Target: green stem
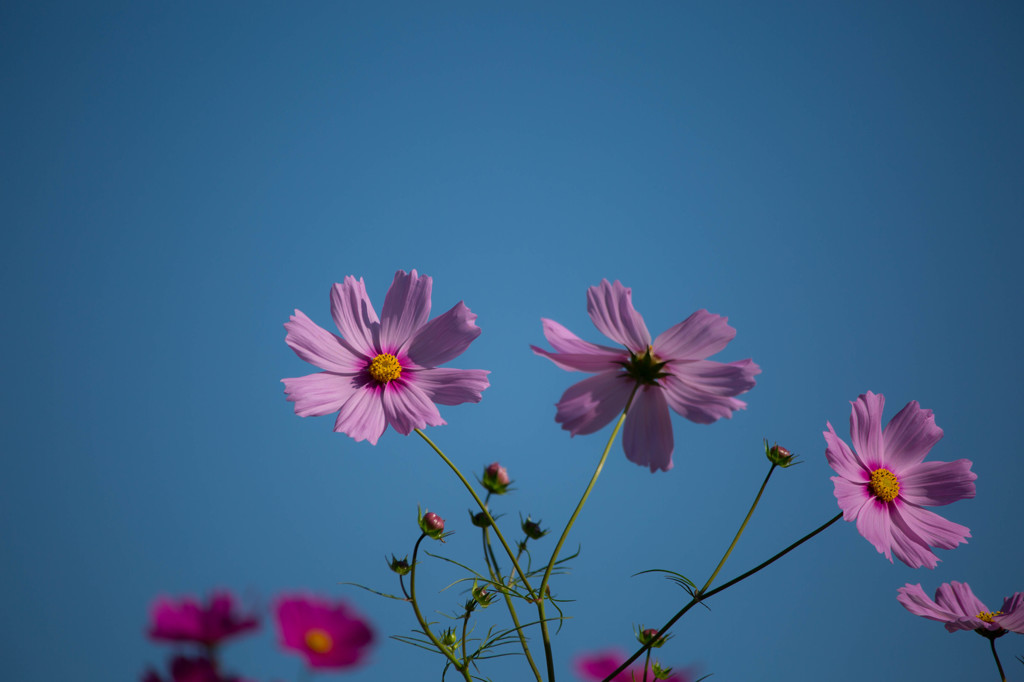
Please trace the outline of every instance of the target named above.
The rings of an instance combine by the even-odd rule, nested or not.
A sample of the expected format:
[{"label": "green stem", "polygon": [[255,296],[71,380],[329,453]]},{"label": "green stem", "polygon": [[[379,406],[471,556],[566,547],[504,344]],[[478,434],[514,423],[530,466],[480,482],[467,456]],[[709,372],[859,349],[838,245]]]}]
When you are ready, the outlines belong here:
[{"label": "green stem", "polygon": [[643,678],[643,682],[647,682],[648,671],[650,664],[651,653],[652,653],[650,648],[647,649],[644,667]]},{"label": "green stem", "polygon": [[768,472],[746,516],[729,547],[705,584],[697,593],[698,595],[703,594],[707,591],[733,551],[752,516],[775,468],[776,464],[772,463]]},{"label": "green stem", "polygon": [[640,384],[636,383],[633,387],[622,413],[618,419],[606,445],[596,468],[580,500],[561,535],[557,543],[546,568],[540,587],[539,597],[537,601],[538,611],[545,651],[548,675],[548,682],[554,682],[555,678],[553,657],[544,603],[548,583],[559,553],[568,536],[570,531],[586,502],[602,470],[613,443],[626,417]]},{"label": "green stem", "polygon": [[511,549],[506,541],[484,502],[479,497],[469,482],[455,465],[421,429],[416,428],[415,432],[437,453],[456,475],[467,489],[487,518],[496,535],[510,558],[524,585],[533,598],[534,591]]},{"label": "green stem", "polygon": [[999,658],[996,651],[995,644],[995,639],[994,637],[990,639],[991,650],[999,671],[1002,682],[1006,682],[1005,672],[1004,671]]},{"label": "green stem", "polygon": [[461,673],[466,682],[473,682],[468,672],[468,666],[462,666],[450,651],[436,638],[422,614],[417,603],[415,590],[416,560],[420,544],[427,535],[423,533],[415,543],[410,573],[410,600],[416,617],[423,631],[438,649],[441,653],[445,655],[456,669]]},{"label": "green stem", "polygon": [[[811,539],[842,518],[842,511],[830,520],[761,564],[724,584],[704,594],[698,593],[658,631],[659,635],[665,635],[672,626],[689,610],[695,605],[736,584],[760,571]],[[601,682],[609,682],[644,653],[649,650],[654,640],[642,646],[628,659]]]}]

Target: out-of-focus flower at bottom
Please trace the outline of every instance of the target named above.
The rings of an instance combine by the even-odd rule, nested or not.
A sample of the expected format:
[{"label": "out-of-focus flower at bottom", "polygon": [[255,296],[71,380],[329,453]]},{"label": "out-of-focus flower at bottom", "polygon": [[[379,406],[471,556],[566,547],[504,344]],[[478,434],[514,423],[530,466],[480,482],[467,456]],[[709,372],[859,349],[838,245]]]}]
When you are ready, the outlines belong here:
[{"label": "out-of-focus flower at bottom", "polygon": [[374,638],[373,632],[366,621],[343,601],[332,603],[318,598],[298,595],[280,597],[277,602],[276,611],[281,647],[300,653],[306,660],[311,669],[340,669],[355,666],[362,662]]},{"label": "out-of-focus flower at bottom", "polygon": [[141,679],[141,682],[249,682],[242,678],[220,675],[210,660],[204,657],[194,657],[176,656],[171,660],[170,669],[171,676],[168,681],[152,670],[147,671]]},{"label": "out-of-focus flower at bottom", "polygon": [[157,641],[190,642],[213,646],[226,639],[259,628],[259,621],[256,615],[238,612],[232,594],[223,591],[213,593],[204,605],[193,597],[183,597],[177,600],[166,597],[157,598],[151,609],[150,638]]},{"label": "out-of-focus flower at bottom", "polygon": [[[576,657],[574,667],[576,673],[579,678],[588,682],[601,682],[629,657],[627,653],[614,649],[582,654]],[[612,678],[613,682],[631,682],[644,680],[644,665],[640,663],[627,668]],[[693,678],[691,669],[683,670],[674,669],[668,678],[666,682],[690,682]],[[647,673],[647,681],[654,682],[655,678],[653,671],[649,669]]]}]

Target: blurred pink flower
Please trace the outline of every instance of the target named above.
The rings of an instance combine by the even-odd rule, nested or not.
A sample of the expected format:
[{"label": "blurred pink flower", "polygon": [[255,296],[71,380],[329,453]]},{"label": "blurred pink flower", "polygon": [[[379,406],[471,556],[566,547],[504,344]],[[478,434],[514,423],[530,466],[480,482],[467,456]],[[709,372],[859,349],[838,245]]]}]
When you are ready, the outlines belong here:
[{"label": "blurred pink flower", "polygon": [[157,640],[181,642],[194,642],[211,647],[226,638],[259,628],[258,618],[254,615],[235,612],[233,596],[227,592],[215,592],[210,597],[206,605],[200,605],[195,598],[184,597],[177,601],[164,597],[157,598],[151,609],[150,638]]},{"label": "blurred pink flower", "polygon": [[709,424],[747,406],[735,397],[754,387],[754,377],[762,370],[750,359],[725,364],[705,359],[724,349],[737,333],[724,318],[701,309],[652,340],[641,315],[633,308],[630,289],[603,279],[600,285],[588,288],[588,312],[596,328],[625,349],[587,343],[553,320],[542,319],[544,333],[554,352],[531,346],[534,353],[546,357],[563,369],[597,374],[570,387],[557,404],[556,421],[573,435],[595,433],[620,415],[634,387],[640,384],[624,426],[623,449],[628,459],[653,471],[671,469],[674,444],[669,408],[696,423]]},{"label": "blurred pink flower", "polygon": [[283,596],[277,600],[276,610],[281,646],[302,654],[311,668],[320,669],[339,669],[358,665],[366,655],[374,638],[372,630],[362,617],[343,602],[332,603],[315,597],[299,596]]},{"label": "blurred pink flower", "polygon": [[975,474],[969,470],[973,463],[965,458],[951,462],[923,461],[930,450],[943,436],[943,430],[936,425],[932,411],[921,409],[917,401],[910,401],[882,430],[881,422],[885,396],[868,391],[852,403],[850,427],[854,451],[836,434],[831,424],[827,423],[828,431],[823,433],[827,443],[826,456],[830,465],[839,475],[832,478],[835,496],[847,522],[856,520],[858,531],[891,561],[894,555],[913,569],[923,566],[934,568],[939,560],[929,547],[952,549],[970,537],[970,530],[922,507],[943,505],[975,496]]},{"label": "blurred pink flower", "polygon": [[[574,665],[575,671],[580,678],[586,681],[601,682],[629,657],[629,654],[616,649],[610,649],[577,656]],[[642,662],[624,670],[612,678],[612,682],[639,682],[644,679],[644,668]],[[690,670],[678,671],[674,669],[672,674],[667,678],[667,682],[688,682],[692,679]],[[648,669],[647,678],[649,682],[654,682],[654,676],[652,671]]]},{"label": "blurred pink flower", "polygon": [[461,302],[442,315],[429,321],[432,279],[412,272],[398,271],[386,296],[380,320],[368,298],[363,280],[349,276],[331,291],[331,313],[341,337],[321,328],[297,309],[286,325],[286,342],[300,358],[326,371],[281,381],[298,417],[322,416],[338,412],[333,431],[345,433],[357,441],[368,440],[374,446],[389,425],[405,436],[414,429],[445,424],[436,406],[481,401],[483,390],[489,386],[486,370],[468,370],[437,367],[462,354],[480,333],[473,313]]},{"label": "blurred pink flower", "polygon": [[936,591],[934,601],[926,595],[920,584],[906,586],[898,589],[898,601],[913,614],[943,623],[950,633],[960,630],[983,630],[989,632],[1007,630],[1024,634],[1024,593],[1018,592],[1004,599],[1002,607],[997,611],[990,611],[973,593],[968,584],[955,582],[941,584]]},{"label": "blurred pink flower", "polygon": [[[170,668],[171,676],[168,682],[246,682],[246,680],[236,677],[219,675],[212,661],[204,657],[191,658],[182,656],[175,656],[171,661]],[[163,678],[154,671],[149,669],[144,675],[141,682],[165,682]]]}]

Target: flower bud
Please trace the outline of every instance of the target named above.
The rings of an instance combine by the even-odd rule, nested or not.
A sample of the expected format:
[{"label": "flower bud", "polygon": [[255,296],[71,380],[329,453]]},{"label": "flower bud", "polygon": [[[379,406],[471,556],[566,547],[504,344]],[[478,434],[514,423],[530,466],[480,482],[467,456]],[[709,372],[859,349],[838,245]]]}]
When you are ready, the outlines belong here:
[{"label": "flower bud", "polygon": [[408,574],[411,570],[411,567],[406,557],[400,560],[392,554],[392,559],[389,565],[390,570],[401,576]]},{"label": "flower bud", "polygon": [[486,528],[490,526],[490,522],[487,515],[482,511],[475,514],[469,509],[472,524],[477,527],[482,528]]},{"label": "flower bud", "polygon": [[672,669],[673,668],[663,668],[656,660],[652,665],[652,670],[655,680],[665,680],[669,679]]},{"label": "flower bud", "polygon": [[499,462],[494,462],[485,468],[481,483],[490,492],[496,494],[505,494],[511,482],[505,468],[500,466]]},{"label": "flower bud", "polygon": [[546,535],[549,531],[545,529],[541,529],[540,524],[531,520],[529,515],[526,520],[522,522],[521,527],[526,536],[530,539],[537,540]]},{"label": "flower bud", "polygon": [[765,450],[765,454],[769,461],[775,465],[785,468],[797,463],[795,460],[795,455],[791,454],[789,450],[784,447],[778,445],[777,443],[769,447],[767,439],[764,440]]},{"label": "flower bud", "polygon": [[458,646],[458,640],[456,632],[454,628],[449,628],[444,631],[441,641],[443,645],[453,650]]},{"label": "flower bud", "polygon": [[473,598],[476,603],[485,608],[491,604],[495,598],[495,594],[486,585],[477,585],[475,579],[472,591]]},{"label": "flower bud", "polygon": [[435,513],[431,512],[427,512],[421,515],[418,520],[419,526],[422,532],[433,539],[442,539],[445,523],[443,519]]},{"label": "flower bud", "polygon": [[645,645],[650,643],[652,648],[660,648],[672,635],[659,636],[659,632],[653,628],[648,628],[646,629],[640,629],[636,635],[637,639],[640,643]]}]

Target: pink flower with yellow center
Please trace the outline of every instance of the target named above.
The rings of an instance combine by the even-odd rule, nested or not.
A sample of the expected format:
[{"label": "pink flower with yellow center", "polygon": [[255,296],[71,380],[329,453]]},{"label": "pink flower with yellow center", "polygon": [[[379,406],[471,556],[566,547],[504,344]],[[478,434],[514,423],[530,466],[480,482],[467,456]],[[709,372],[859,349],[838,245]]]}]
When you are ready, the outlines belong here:
[{"label": "pink flower with yellow center", "polygon": [[314,597],[298,596],[280,597],[276,605],[276,613],[282,647],[300,653],[312,669],[339,669],[358,665],[365,657],[374,638],[373,632],[363,618],[343,602],[332,603]]},{"label": "pink flower with yellow center", "polygon": [[321,416],[337,413],[334,430],[375,445],[388,426],[407,436],[413,429],[446,424],[436,406],[481,401],[483,390],[489,386],[486,370],[469,370],[438,367],[460,355],[481,332],[475,324],[476,316],[461,302],[429,322],[432,279],[412,272],[398,271],[385,298],[382,314],[379,319],[368,297],[363,280],[348,276],[331,291],[331,314],[342,337],[319,327],[298,309],[286,325],[286,342],[301,359],[325,370],[321,373],[281,380],[298,416]]},{"label": "pink flower with yellow center", "polygon": [[1000,610],[992,611],[974,595],[968,584],[954,581],[940,585],[936,591],[934,601],[926,595],[920,584],[914,585],[909,584],[899,589],[897,599],[906,609],[916,615],[943,623],[950,633],[960,630],[975,630],[984,633],[998,633],[1002,630],[1024,634],[1024,593],[1018,592],[1005,599]]},{"label": "pink flower with yellow center", "polygon": [[858,531],[891,561],[894,555],[913,569],[923,566],[934,568],[939,560],[929,548],[951,549],[970,538],[970,530],[927,510],[925,506],[946,505],[961,499],[974,498],[976,474],[970,471],[973,462],[964,458],[951,462],[923,461],[930,450],[943,436],[931,410],[921,409],[917,401],[911,401],[882,429],[881,422],[885,396],[868,391],[852,403],[850,426],[853,450],[836,434],[831,424],[827,423],[828,431],[823,432],[827,444],[826,457],[838,476],[832,477],[835,495],[846,521],[856,521]]},{"label": "pink flower with yellow center", "polygon": [[556,422],[573,435],[595,433],[621,415],[635,387],[636,393],[624,426],[623,449],[628,459],[653,471],[671,469],[674,444],[669,408],[693,422],[707,425],[746,407],[746,403],[734,397],[754,387],[754,377],[762,370],[750,359],[725,364],[706,359],[720,351],[733,339],[737,331],[727,324],[727,319],[700,309],[653,340],[641,315],[633,307],[630,288],[605,280],[587,291],[588,312],[596,328],[622,348],[587,343],[553,320],[542,319],[544,333],[554,352],[531,346],[535,353],[547,358],[563,369],[596,374],[571,386],[557,403]]}]

